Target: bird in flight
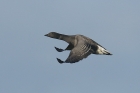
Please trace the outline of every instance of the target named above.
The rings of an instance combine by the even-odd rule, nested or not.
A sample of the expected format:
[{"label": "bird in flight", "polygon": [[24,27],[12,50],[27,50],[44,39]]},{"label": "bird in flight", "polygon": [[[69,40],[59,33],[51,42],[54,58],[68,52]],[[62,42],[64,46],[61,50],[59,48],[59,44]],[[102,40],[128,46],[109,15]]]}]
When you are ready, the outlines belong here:
[{"label": "bird in flight", "polygon": [[99,44],[93,40],[83,35],[68,35],[60,34],[56,32],[50,32],[50,33],[43,35],[45,36],[56,39],[62,40],[68,43],[69,45],[64,49],[59,48],[55,47],[55,48],[58,52],[62,52],[66,50],[71,50],[71,51],[68,57],[65,61],[60,60],[62,59],[57,58],[57,61],[62,64],[63,63],[75,63],[83,59],[83,58],[87,58],[90,54],[108,55],[113,55],[110,53],[103,47]]}]

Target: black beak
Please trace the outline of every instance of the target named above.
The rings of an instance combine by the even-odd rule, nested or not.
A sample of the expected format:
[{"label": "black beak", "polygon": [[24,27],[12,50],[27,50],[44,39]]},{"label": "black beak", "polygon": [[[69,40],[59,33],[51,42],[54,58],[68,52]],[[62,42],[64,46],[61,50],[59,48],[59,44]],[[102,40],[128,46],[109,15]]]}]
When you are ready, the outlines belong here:
[{"label": "black beak", "polygon": [[48,36],[48,34],[43,35],[46,36]]}]

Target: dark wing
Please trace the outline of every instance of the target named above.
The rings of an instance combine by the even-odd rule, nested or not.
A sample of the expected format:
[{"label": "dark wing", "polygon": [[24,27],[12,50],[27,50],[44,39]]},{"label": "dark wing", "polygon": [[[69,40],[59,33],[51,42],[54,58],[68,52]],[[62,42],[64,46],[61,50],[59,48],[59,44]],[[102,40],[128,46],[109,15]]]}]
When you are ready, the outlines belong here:
[{"label": "dark wing", "polygon": [[58,52],[62,52],[66,50],[59,48],[55,47],[55,48]]},{"label": "dark wing", "polygon": [[80,40],[76,46],[72,49],[69,56],[68,57],[65,62],[68,63],[74,63],[79,61],[83,59],[84,58],[85,58],[91,54],[91,46],[88,42],[81,40]]},{"label": "dark wing", "polygon": [[105,49],[105,48],[95,41],[91,39],[88,37],[82,35],[80,36],[86,39],[88,39],[88,41],[90,41],[92,45],[96,45],[94,46],[98,45]]},{"label": "dark wing", "polygon": [[58,52],[62,52],[66,50],[71,50],[75,47],[71,44],[69,44],[66,49],[63,49],[55,47],[55,48]]}]

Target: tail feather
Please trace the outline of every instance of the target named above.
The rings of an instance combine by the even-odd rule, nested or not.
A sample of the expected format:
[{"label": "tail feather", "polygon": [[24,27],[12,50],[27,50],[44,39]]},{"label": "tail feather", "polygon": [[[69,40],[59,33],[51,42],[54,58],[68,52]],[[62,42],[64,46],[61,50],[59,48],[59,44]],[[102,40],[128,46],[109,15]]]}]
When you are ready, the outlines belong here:
[{"label": "tail feather", "polygon": [[97,54],[106,55],[113,55],[109,52],[104,48],[98,45]]},{"label": "tail feather", "polygon": [[106,52],[103,54],[108,55],[113,55],[107,51],[103,51]]}]

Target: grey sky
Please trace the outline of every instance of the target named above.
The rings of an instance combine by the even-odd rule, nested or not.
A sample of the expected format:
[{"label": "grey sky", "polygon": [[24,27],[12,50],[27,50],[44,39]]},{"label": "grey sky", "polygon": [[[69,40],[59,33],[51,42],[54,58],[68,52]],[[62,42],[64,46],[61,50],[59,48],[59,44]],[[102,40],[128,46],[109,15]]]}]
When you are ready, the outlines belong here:
[{"label": "grey sky", "polygon": [[[0,3],[0,45],[0,93],[140,93],[140,61],[139,57],[140,47],[139,37],[140,33],[140,0],[13,0],[9,1],[5,0],[1,0]],[[78,34],[82,34],[91,38],[103,46],[109,51],[113,54],[113,56],[91,55],[86,59],[74,64],[59,64],[56,59],[57,57],[64,60],[69,56],[69,51],[59,53],[54,49],[54,45],[55,47],[65,48],[68,44],[62,41],[44,37],[44,35],[52,31],[54,31],[59,33],[71,35]]]}]

